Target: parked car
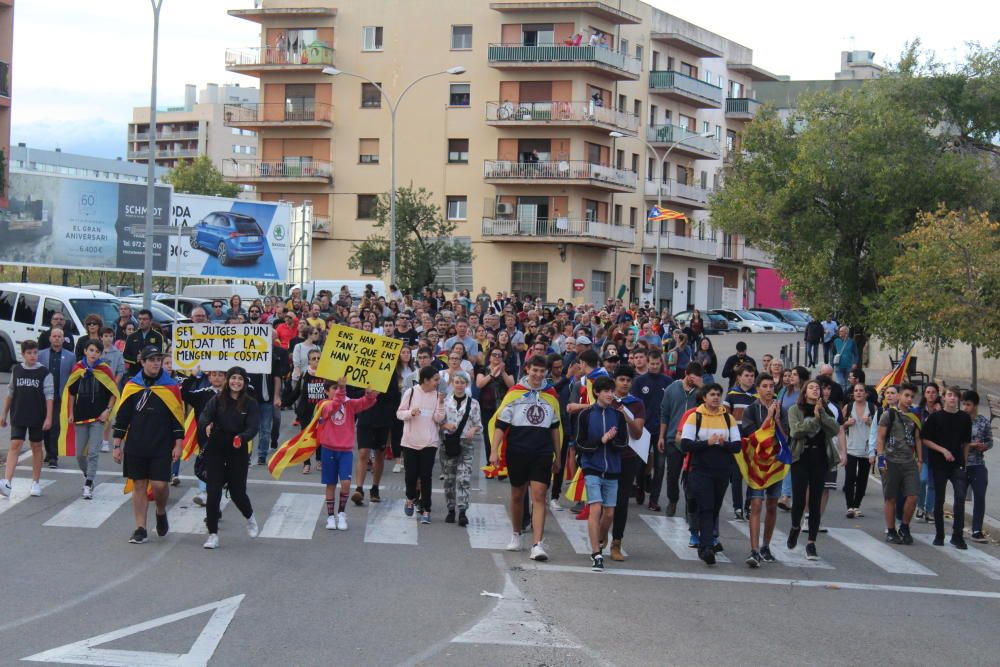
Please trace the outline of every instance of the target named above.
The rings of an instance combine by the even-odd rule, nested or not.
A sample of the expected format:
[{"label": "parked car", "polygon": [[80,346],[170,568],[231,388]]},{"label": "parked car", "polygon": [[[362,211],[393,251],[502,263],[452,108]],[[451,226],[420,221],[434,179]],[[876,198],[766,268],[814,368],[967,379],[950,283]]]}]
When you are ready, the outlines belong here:
[{"label": "parked car", "polygon": [[769,312],[763,310],[753,309],[750,312],[756,315],[766,322],[771,323],[776,333],[796,333],[796,327],[790,324],[784,322],[776,316]]},{"label": "parked car", "polygon": [[[168,341],[171,339],[173,326],[178,323],[183,323],[192,322],[189,318],[165,304],[155,300],[151,302],[151,309],[154,323],[158,325],[164,337]],[[136,312],[143,307],[143,299],[140,297],[126,297],[120,300],[132,306]]]},{"label": "parked car", "polygon": [[265,246],[264,232],[253,217],[231,212],[219,211],[207,214],[196,226],[190,240],[192,248],[215,254],[220,264],[228,265],[236,261],[247,260],[255,262],[264,254]]},{"label": "parked car", "polygon": [[[705,334],[721,334],[729,331],[729,322],[723,317],[710,311],[701,311],[702,319],[705,325]],[[691,319],[692,311],[682,311],[674,315],[675,322],[682,328],[687,327]]]},{"label": "parked car", "polygon": [[768,308],[761,308],[757,310],[766,311],[786,324],[791,325],[797,332],[804,332],[805,327],[809,320],[794,311],[788,309]]},{"label": "parked car", "polygon": [[163,304],[178,312],[186,318],[190,318],[193,309],[200,306],[205,309],[206,315],[211,315],[213,299],[197,298],[165,294],[159,295],[155,298],[156,302]]},{"label": "parked car", "polygon": [[62,312],[67,320],[66,329],[68,334],[78,336],[84,330],[83,321],[88,315],[97,314],[108,325],[117,319],[119,300],[109,293],[93,290],[33,283],[0,283],[0,371],[7,371],[15,361],[21,361],[20,342],[30,339],[36,340],[42,332],[48,329],[52,314]]},{"label": "parked car", "polygon": [[762,333],[773,332],[774,328],[772,324],[764,321],[760,318],[749,311],[743,310],[717,309],[710,312],[713,314],[717,314],[723,317],[728,321],[731,331],[738,331],[744,333]]}]

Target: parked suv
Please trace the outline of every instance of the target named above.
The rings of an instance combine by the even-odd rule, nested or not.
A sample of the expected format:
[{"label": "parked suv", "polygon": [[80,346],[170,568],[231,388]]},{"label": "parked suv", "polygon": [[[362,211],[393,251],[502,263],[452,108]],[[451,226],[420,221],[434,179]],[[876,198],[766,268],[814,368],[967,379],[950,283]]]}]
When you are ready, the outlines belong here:
[{"label": "parked suv", "polygon": [[263,255],[265,247],[264,232],[253,217],[236,213],[219,211],[210,213],[197,224],[191,237],[191,247],[216,255],[220,264],[228,265],[236,261],[247,260],[255,262]]},{"label": "parked suv", "polygon": [[742,310],[720,309],[716,309],[710,312],[719,315],[725,318],[729,323],[730,330],[746,333],[757,333],[774,332],[774,327],[769,323],[764,321],[749,311]]}]

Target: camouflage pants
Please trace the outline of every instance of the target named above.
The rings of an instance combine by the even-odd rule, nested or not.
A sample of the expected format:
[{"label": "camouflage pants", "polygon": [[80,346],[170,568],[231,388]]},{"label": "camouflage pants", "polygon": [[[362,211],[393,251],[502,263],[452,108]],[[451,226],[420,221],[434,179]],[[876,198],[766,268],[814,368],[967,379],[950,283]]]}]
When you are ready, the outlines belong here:
[{"label": "camouflage pants", "polygon": [[462,439],[461,444],[461,453],[457,456],[451,457],[444,453],[443,444],[440,457],[444,476],[444,489],[447,508],[451,510],[457,509],[462,512],[468,508],[470,483],[474,459],[473,450],[473,443],[471,439]]}]

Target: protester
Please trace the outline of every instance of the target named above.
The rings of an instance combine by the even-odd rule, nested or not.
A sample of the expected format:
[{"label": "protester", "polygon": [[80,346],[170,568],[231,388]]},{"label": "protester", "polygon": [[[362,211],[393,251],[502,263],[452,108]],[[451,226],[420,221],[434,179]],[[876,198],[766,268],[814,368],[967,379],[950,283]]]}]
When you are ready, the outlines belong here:
[{"label": "protester", "polygon": [[973,494],[973,507],[971,533],[971,540],[983,544],[988,541],[983,531],[986,495],[988,484],[988,471],[985,465],[984,454],[993,447],[992,429],[989,418],[978,412],[980,397],[974,390],[967,390],[962,393],[961,409],[972,418],[972,434],[967,456],[966,476],[968,489]]},{"label": "protester", "polygon": [[444,477],[444,489],[447,508],[446,523],[455,523],[457,510],[457,522],[460,527],[468,526],[469,491],[474,457],[473,449],[475,437],[483,432],[482,417],[479,403],[467,391],[471,383],[469,376],[465,371],[459,370],[452,375],[451,380],[452,389],[445,401],[445,416],[442,428],[442,445],[441,466]]},{"label": "protester", "polygon": [[21,342],[22,362],[13,366],[7,395],[0,420],[0,427],[11,426],[10,447],[7,455],[4,479],[0,480],[0,495],[10,498],[15,470],[25,438],[29,441],[32,455],[32,481],[29,494],[34,497],[41,496],[40,478],[43,459],[43,435],[52,425],[55,390],[54,381],[48,369],[38,361],[38,342],[29,339]]},{"label": "protester", "polygon": [[[770,545],[776,521],[777,503],[781,488],[781,478],[787,474],[787,465],[775,470],[770,465],[766,468],[770,476],[747,488],[747,496],[750,503],[749,520],[749,538],[751,551],[746,561],[749,567],[758,568],[762,562],[771,563],[776,561],[770,549]],[[757,379],[755,399],[742,412],[740,427],[741,436],[751,438],[763,431],[774,428],[776,440],[780,440],[777,434],[781,432],[782,426],[780,403],[775,399],[775,386],[772,376],[763,374]],[[761,521],[762,509],[764,516],[763,535],[761,535]],[[753,445],[757,454],[756,448],[766,445],[758,442]],[[772,453],[769,457],[772,461],[778,457]],[[775,443],[771,443],[769,447],[774,448]]]},{"label": "protester", "polygon": [[951,544],[961,550],[967,549],[963,534],[965,517],[964,506],[967,485],[966,462],[972,438],[972,420],[969,414],[959,410],[961,391],[958,387],[950,386],[945,389],[942,404],[942,409],[930,415],[924,423],[921,432],[922,443],[929,449],[930,465],[933,476],[935,497],[934,510],[935,536],[934,546],[944,546],[944,511],[945,493],[948,482],[952,485],[954,506]]},{"label": "protester", "polygon": [[65,395],[60,402],[66,412],[66,418],[60,434],[61,444],[65,444],[72,437],[78,465],[85,478],[81,496],[85,499],[92,499],[100,455],[105,423],[109,421],[119,391],[110,367],[101,361],[102,343],[96,338],[84,338],[84,358],[74,366],[65,387]]},{"label": "protester", "polygon": [[[437,391],[438,374],[432,366],[426,366],[419,371],[417,386],[407,389],[402,396],[396,416],[405,424],[401,443],[404,457],[406,492],[405,515],[414,516],[415,505],[419,505],[420,524],[431,524],[431,499],[433,467],[440,442],[439,427],[445,416],[444,402],[446,395]],[[417,486],[419,480],[419,493]]]}]

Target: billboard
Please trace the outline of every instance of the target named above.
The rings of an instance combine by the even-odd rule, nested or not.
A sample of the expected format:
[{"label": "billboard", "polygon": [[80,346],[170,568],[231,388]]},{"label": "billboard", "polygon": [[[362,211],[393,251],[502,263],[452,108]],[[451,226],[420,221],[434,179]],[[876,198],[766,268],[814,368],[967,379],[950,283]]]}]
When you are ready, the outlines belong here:
[{"label": "billboard", "polygon": [[[9,176],[9,205],[0,212],[0,263],[61,268],[77,268],[137,271],[143,270],[145,243],[143,237],[131,234],[131,227],[144,224],[146,209],[146,185],[65,177],[52,174],[11,172]],[[167,225],[171,190],[169,186],[156,186],[154,200],[154,222],[158,225]],[[164,271],[167,264],[166,239],[154,241],[154,271]]]},{"label": "billboard", "polygon": [[291,207],[287,204],[173,193],[171,200],[169,225],[190,228],[187,234],[171,237],[170,260],[165,272],[172,274],[178,272],[184,277],[224,278],[263,281],[288,281],[288,273]]}]

